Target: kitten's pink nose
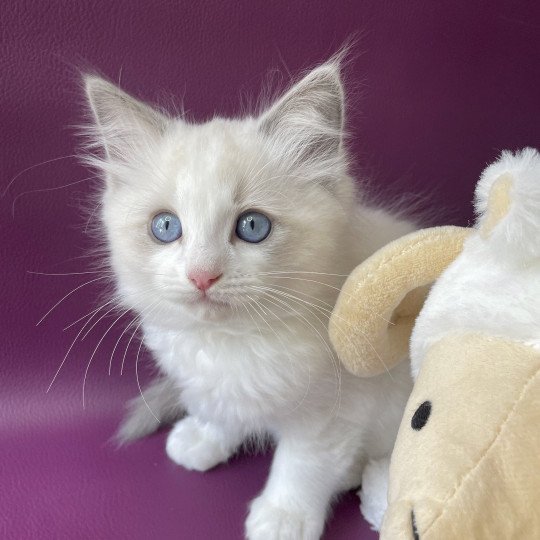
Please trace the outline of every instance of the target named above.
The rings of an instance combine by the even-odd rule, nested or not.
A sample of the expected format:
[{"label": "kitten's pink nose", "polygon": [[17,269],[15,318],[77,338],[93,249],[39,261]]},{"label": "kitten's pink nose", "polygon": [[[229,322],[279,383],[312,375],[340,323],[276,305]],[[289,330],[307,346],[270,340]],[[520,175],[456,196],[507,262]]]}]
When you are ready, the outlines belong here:
[{"label": "kitten's pink nose", "polygon": [[199,271],[195,271],[188,274],[188,278],[199,290],[204,291],[210,288],[213,284],[219,280],[222,274],[218,274],[209,272]]}]

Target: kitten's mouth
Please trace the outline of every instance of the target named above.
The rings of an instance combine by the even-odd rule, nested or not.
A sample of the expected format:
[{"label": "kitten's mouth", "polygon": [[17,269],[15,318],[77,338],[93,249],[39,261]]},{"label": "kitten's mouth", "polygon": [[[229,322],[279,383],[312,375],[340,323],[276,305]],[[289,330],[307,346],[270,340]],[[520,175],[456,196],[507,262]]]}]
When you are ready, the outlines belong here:
[{"label": "kitten's mouth", "polygon": [[196,304],[204,306],[218,307],[229,306],[230,304],[224,300],[209,296],[209,295],[204,292],[202,292],[194,301]]},{"label": "kitten's mouth", "polygon": [[185,295],[186,294],[179,295],[170,299],[172,303],[181,307],[189,309],[201,309],[207,311],[227,308],[231,309],[233,297],[232,299],[227,298],[228,295],[217,294],[213,292],[209,294],[208,292],[202,291],[193,291],[189,294]]}]

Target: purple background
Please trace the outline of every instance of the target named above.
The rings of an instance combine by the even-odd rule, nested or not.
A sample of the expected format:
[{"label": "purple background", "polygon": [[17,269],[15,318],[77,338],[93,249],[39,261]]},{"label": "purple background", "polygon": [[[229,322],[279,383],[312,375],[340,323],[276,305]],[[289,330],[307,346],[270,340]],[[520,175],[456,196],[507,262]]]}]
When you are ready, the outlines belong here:
[{"label": "purple background", "polygon": [[[12,0],[0,6],[0,146],[2,190],[18,175],[0,204],[1,333],[0,368],[0,538],[240,539],[248,501],[263,487],[270,456],[241,457],[205,475],[177,469],[164,455],[163,433],[117,451],[108,441],[121,415],[124,401],[137,393],[134,368],[137,344],[128,351],[124,376],[119,376],[124,340],[107,376],[109,357],[120,331],[113,329],[100,347],[88,372],[85,410],[81,402],[82,382],[88,359],[107,326],[101,323],[75,347],[49,394],[44,392],[77,331],[62,328],[94,308],[102,288],[91,284],[74,293],[37,328],[35,323],[58,299],[94,275],[44,276],[27,272],[85,272],[92,257],[81,258],[92,245],[80,207],[94,185],[90,180],[58,190],[53,189],[90,176],[73,158],[41,164],[77,150],[73,126],[83,121],[77,69],[95,68],[142,98],[172,106],[183,102],[190,116],[201,121],[217,113],[234,114],[257,93],[274,69],[273,84],[284,85],[291,74],[325,59],[354,32],[359,41],[348,69],[353,154],[358,168],[368,170],[387,198],[407,192],[439,223],[466,223],[470,217],[472,188],[481,170],[501,149],[540,145],[540,9],[537,1],[507,2],[349,1],[232,1],[182,2],[117,0],[88,2]],[[349,494],[338,504],[325,536],[330,539],[375,538],[361,519],[355,497]]]}]

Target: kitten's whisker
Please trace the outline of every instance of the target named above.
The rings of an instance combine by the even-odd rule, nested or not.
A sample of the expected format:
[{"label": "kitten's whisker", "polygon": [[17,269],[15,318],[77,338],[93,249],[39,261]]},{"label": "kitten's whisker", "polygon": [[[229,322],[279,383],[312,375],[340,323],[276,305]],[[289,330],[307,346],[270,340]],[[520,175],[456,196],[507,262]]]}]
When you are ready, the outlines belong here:
[{"label": "kitten's whisker", "polygon": [[[383,366],[388,374],[393,379],[392,373],[391,373],[386,364],[376,349],[364,332],[359,329],[355,327],[355,330],[359,332],[363,336],[367,343]],[[358,349],[348,334],[341,327],[336,325],[338,329],[347,339],[352,346],[355,351]],[[334,313],[334,317],[339,320],[351,327],[355,326],[350,322]],[[313,307],[323,311],[323,315],[330,319],[330,316],[325,313],[325,311],[332,314],[332,311],[325,309],[315,305],[311,304]],[[310,303],[300,298],[293,295],[288,295],[288,293],[281,293],[293,297],[298,301],[304,302],[306,304],[310,305]],[[270,288],[265,288],[268,290],[273,290],[275,294],[281,292]]]},{"label": "kitten's whisker", "polygon": [[[300,318],[313,330],[314,330],[324,345],[329,355],[336,374],[337,388],[336,390],[337,394],[335,405],[339,411],[339,405],[341,397],[341,374],[337,360],[333,351],[327,342],[313,324],[289,304],[286,302],[268,293],[263,291],[263,294],[279,302],[291,310]],[[280,307],[270,300],[269,301],[278,307]],[[333,406],[332,411],[335,410]]]},{"label": "kitten's whisker", "polygon": [[331,312],[332,311],[334,306],[331,304],[314,296],[308,294],[298,290],[280,285],[273,284],[273,287],[284,290],[293,292],[312,299],[317,301],[326,306],[329,308],[327,311]]},{"label": "kitten's whisker", "polygon": [[[108,328],[98,342],[92,354],[92,356],[93,356],[110,330],[115,326],[117,322],[123,318],[124,316],[130,312],[130,311],[129,307],[128,309],[124,310],[113,322]],[[110,366],[110,362],[109,365],[109,376],[111,373]]]},{"label": "kitten's whisker", "polygon": [[61,189],[85,182],[96,178],[95,174],[94,176],[89,177],[76,181],[60,186],[56,186],[48,188],[42,188],[34,190],[25,191],[17,195],[14,199],[12,203],[12,218],[16,217],[15,216],[15,206],[18,200],[25,195],[42,192],[47,192]]},{"label": "kitten's whisker", "polygon": [[[331,317],[327,314],[332,312],[330,310],[326,309],[306,300],[291,294],[272,287],[260,286],[253,286],[258,289],[266,291],[271,292],[282,297],[290,299],[298,303],[303,307],[310,306],[310,308],[314,308],[321,312],[322,315],[328,319]],[[323,324],[321,320],[322,325]]]},{"label": "kitten's whisker", "polygon": [[162,301],[159,299],[150,304],[147,308],[140,313],[139,317],[139,321],[128,342],[123,356],[121,366],[120,375],[123,375],[124,366],[128,350],[133,339],[135,335],[141,326],[145,319],[150,313],[155,310],[151,309]]},{"label": "kitten's whisker", "polygon": [[52,273],[42,272],[27,270],[28,274],[36,275],[49,276],[70,276],[74,275],[97,274],[106,274],[113,275],[113,271],[105,271],[101,270],[89,271],[76,272],[62,273]]},{"label": "kitten's whisker", "polygon": [[[272,287],[266,287],[266,290],[272,291],[286,297],[291,298],[303,303],[316,309],[324,316],[329,320],[334,309],[328,309],[308,301],[300,297],[290,293],[280,290],[281,289],[286,289],[290,291],[297,292],[301,294],[306,294],[291,288],[283,287],[278,285],[279,289]],[[343,320],[347,324],[350,326],[353,326],[353,324],[338,316],[334,315],[336,317]],[[318,299],[309,295],[305,295],[311,298],[315,298],[317,301],[323,302]]]},{"label": "kitten's whisker", "polygon": [[[108,328],[103,335],[94,349],[86,366],[86,367],[83,379],[82,392],[82,404],[84,409],[86,404],[85,397],[85,388],[89,369],[98,348],[106,336],[113,327],[124,315],[128,313],[129,309],[126,309]],[[141,348],[144,340],[141,339],[137,354],[135,367],[136,369],[136,377],[138,386],[144,401],[151,413],[155,416],[146,402],[142,393],[138,377],[138,366],[137,366]],[[142,317],[140,322],[130,339],[130,343],[143,321]],[[160,300],[153,303],[154,309],[150,310],[151,312],[160,305]],[[126,352],[127,354],[127,347]]]},{"label": "kitten's whisker", "polygon": [[[95,309],[63,328],[64,331],[68,329],[76,324],[82,320],[83,320],[95,312],[96,310],[101,309],[112,303],[117,302],[119,307],[121,307],[121,299],[114,298],[106,302],[98,308]],[[149,288],[141,291],[136,291],[132,293],[125,294],[124,297],[129,296],[138,296],[149,292],[158,291],[167,287],[159,284],[158,286]],[[83,337],[83,340],[86,335]]]},{"label": "kitten's whisker", "polygon": [[[273,275],[271,279],[286,279],[302,281],[313,283],[325,286],[334,290],[338,291],[342,294],[352,298],[354,297],[339,288],[326,283],[315,280],[305,278],[285,276],[277,275]],[[376,313],[374,314],[380,318],[388,324],[394,324],[388,320],[380,314]],[[251,274],[255,277],[258,274]]]},{"label": "kitten's whisker", "polygon": [[97,255],[94,252],[72,257],[66,259],[53,264],[50,266],[53,268],[72,261],[80,259],[89,258],[95,258],[96,256]]},{"label": "kitten's whisker", "polygon": [[[327,309],[310,302],[293,294],[283,292],[282,294],[286,296],[302,302],[307,305],[311,306],[319,311],[324,316],[329,320],[333,313],[333,317],[341,321],[351,327],[355,326],[354,324],[333,312],[333,309]],[[278,289],[272,288],[267,288],[267,290],[271,290],[278,294],[283,291],[278,290],[280,289],[286,289],[316,299],[317,301],[324,302],[316,298],[291,288],[284,287],[277,285],[273,287],[280,287]],[[394,324],[389,321],[388,322],[390,324]],[[324,304],[331,305],[326,303]]]},{"label": "kitten's whisker", "polygon": [[123,375],[124,367],[127,354],[128,350],[133,339],[142,324],[142,318],[139,318],[137,326],[135,328],[131,334],[131,335],[127,343],[122,359],[121,366],[120,375]]},{"label": "kitten's whisker", "polygon": [[348,277],[350,274],[342,274],[332,273],[313,271],[308,271],[293,270],[289,271],[274,271],[262,272],[255,274],[250,275],[258,275],[291,274],[306,274],[323,275],[339,277]]},{"label": "kitten's whisker", "polygon": [[[320,307],[303,299],[287,293],[271,288],[266,287],[265,290],[269,291],[289,299],[300,305],[301,309],[306,309],[315,316],[324,327],[327,328],[327,323],[323,322],[320,318],[319,314],[325,317],[329,320],[331,311]],[[338,329],[347,339],[356,351],[356,347],[350,338],[347,333],[346,334],[340,326]],[[349,323],[350,327],[352,325]]]},{"label": "kitten's whisker", "polygon": [[[269,328],[274,334],[278,340],[284,351],[286,356],[288,359],[291,366],[295,366],[289,352],[282,339],[266,320],[263,316],[262,321],[266,323]],[[311,381],[311,376],[309,366],[308,367],[308,383],[305,394],[301,399],[298,404],[293,407],[290,412],[293,412],[298,409],[305,400],[309,392]],[[271,309],[267,307],[267,308],[274,317],[284,325],[286,329],[290,329],[288,327]],[[248,294],[248,298],[253,302],[262,310],[261,304],[257,300],[251,299]],[[257,311],[254,305],[250,306],[260,315]],[[262,338],[262,332],[261,335]]]},{"label": "kitten's whisker", "polygon": [[62,298],[48,310],[45,314],[36,324],[37,327],[43,322],[48,315],[66,299],[77,291],[86,286],[98,281],[109,278],[109,276],[101,276],[96,278],[95,278],[86,282],[72,290]]},{"label": "kitten's whisker", "polygon": [[5,197],[10,188],[17,179],[24,174],[29,171],[41,166],[62,160],[70,158],[75,158],[79,157],[75,154],[70,155],[61,156],[38,163],[28,167],[17,173],[7,185],[2,193],[2,197]]},{"label": "kitten's whisker", "polygon": [[100,321],[104,319],[107,315],[116,309],[117,309],[117,305],[114,305],[110,308],[95,321],[92,325],[85,333],[81,338],[82,342],[87,336]]},{"label": "kitten's whisker", "polygon": [[111,354],[109,360],[108,375],[110,376],[111,375],[112,363],[115,352],[122,338],[132,325],[138,320],[140,316],[137,315],[137,316],[132,319],[126,326],[120,335],[116,342],[114,346]]},{"label": "kitten's whisker", "polygon": [[[275,332],[275,330],[270,326],[268,322],[265,318],[268,314],[264,309],[260,302],[248,295],[246,295],[249,300],[248,306],[249,305],[258,313],[261,318],[274,334],[279,338]],[[283,322],[273,312],[272,314],[275,318],[281,322]],[[261,315],[262,312],[262,317]]]},{"label": "kitten's whisker", "polygon": [[85,225],[84,234],[87,234],[90,222],[93,218],[97,210],[102,204],[101,200],[93,209],[88,218]]},{"label": "kitten's whisker", "polygon": [[240,302],[242,306],[247,312],[250,317],[257,328],[262,339],[264,339],[260,328],[258,324],[255,320],[253,316],[249,310],[244,302],[240,301]]},{"label": "kitten's whisker", "polygon": [[139,346],[137,352],[135,363],[135,372],[137,385],[142,399],[145,405],[149,411],[159,424],[162,421],[154,413],[150,407],[143,393],[140,383],[138,372],[138,365],[141,349],[144,342],[144,338],[141,338]]},{"label": "kitten's whisker", "polygon": [[[264,308],[264,306],[259,302],[255,299],[252,299],[249,295],[247,296],[250,301],[255,303],[262,312],[263,314],[263,318],[268,315]],[[278,319],[279,321],[279,318]]]},{"label": "kitten's whisker", "polygon": [[86,327],[91,321],[94,317],[103,307],[99,308],[88,320],[82,327],[76,335],[62,360],[49,385],[46,391],[47,394],[50,390],[56,379],[67,359],[71,351],[79,337]]},{"label": "kitten's whisker", "polygon": [[[281,273],[271,274],[272,279],[284,279],[295,280],[314,283],[320,285],[328,287],[337,291],[340,291],[341,289],[332,285],[319,281],[307,278],[303,278],[294,276],[279,275]],[[253,277],[257,277],[259,274],[252,274]],[[260,275],[268,275],[263,273]]]},{"label": "kitten's whisker", "polygon": [[[307,309],[318,319],[321,324],[327,328],[327,324],[321,320],[318,314],[313,310],[316,310],[329,321],[332,310],[327,310],[296,296],[271,288],[265,288],[265,289],[290,299],[300,305],[302,308]],[[341,334],[346,338],[354,350],[357,351],[357,347],[346,332],[340,326],[336,325],[336,327]],[[386,370],[388,373],[388,369],[382,361],[377,353],[376,353]],[[338,317],[348,324],[349,326],[353,326],[350,322]],[[371,348],[375,350],[367,338],[366,338]],[[362,335],[366,336],[362,332]]]},{"label": "kitten's whisker", "polygon": [[[270,289],[263,287],[254,286],[254,288],[259,291],[266,296],[281,303],[282,307],[269,300],[272,304],[281,309],[283,309],[283,305],[284,306],[299,318],[300,318],[306,323],[315,331],[326,347],[328,353],[333,357],[333,353],[330,348],[327,342],[320,333],[306,318],[287,302],[279,298],[274,294],[267,292]],[[324,327],[325,326],[323,322],[318,319]]]},{"label": "kitten's whisker", "polygon": [[[308,363],[307,366],[306,364],[308,381],[306,386],[306,390],[298,402],[290,409],[289,413],[292,413],[299,409],[306,400],[311,386],[311,369]],[[290,362],[292,362],[291,356],[287,353]],[[283,344],[280,339],[280,341],[282,344],[286,351],[288,351]],[[286,327],[287,327],[283,321],[281,321]],[[274,311],[270,310],[272,313]]]},{"label": "kitten's whisker", "polygon": [[[303,403],[304,403],[308,396],[311,384],[311,369],[308,363],[307,365],[308,373],[308,383],[305,391],[302,397],[299,401],[295,406],[291,408],[289,412],[292,413],[299,409]],[[278,316],[269,308],[268,308],[271,313],[275,316],[283,323],[286,328],[289,328],[285,325],[284,321],[280,320]],[[290,362],[292,362],[292,358],[288,355]],[[281,340],[280,341],[285,349],[285,346]],[[283,309],[275,304],[279,309]]]},{"label": "kitten's whisker", "polygon": [[[47,390],[47,392],[49,391],[56,378],[63,366],[70,352],[81,334],[97,313],[116,300],[113,299],[93,311],[89,319],[77,334],[60,365]],[[81,339],[82,341],[91,331],[107,314],[117,308],[114,304],[113,307],[108,310],[98,318],[86,332]],[[92,354],[90,361],[90,363],[98,347],[105,336],[103,336],[98,345]],[[83,407],[84,405],[84,380],[83,382]],[[89,366],[88,364],[85,374],[85,381]],[[110,373],[110,363],[109,365],[109,375]],[[133,294],[140,294],[140,290],[139,292]],[[83,318],[89,317],[87,315]],[[125,314],[129,309],[124,312]],[[111,329],[109,328],[106,333]],[[76,323],[72,323],[71,326]]]},{"label": "kitten's whisker", "polygon": [[[293,362],[287,349],[281,338],[267,320],[262,316],[261,318],[276,337],[280,343],[283,349],[291,364],[291,366]],[[257,306],[264,314],[265,312],[261,304],[261,303],[247,295],[248,299],[253,303],[252,307],[255,311],[255,306]],[[288,328],[280,318],[274,312],[267,308],[274,317]]]},{"label": "kitten's whisker", "polygon": [[63,332],[67,330],[78,323],[79,322],[85,319],[99,311],[115,300],[111,300],[84,315],[68,325],[63,328]]},{"label": "kitten's whisker", "polygon": [[[111,270],[107,270],[99,269],[101,270],[89,271],[76,272],[62,273],[50,273],[34,271],[27,270],[28,275],[29,274],[47,276],[71,276],[75,275],[98,274],[103,274],[103,277],[115,277],[115,272]],[[165,274],[149,271],[139,270],[140,273],[152,276],[169,277],[171,276],[169,274]]]},{"label": "kitten's whisker", "polygon": [[85,386],[88,373],[90,366],[95,355],[98,349],[108,333],[114,326],[130,309],[126,309],[120,316],[118,316],[115,320],[107,329],[102,336],[94,349],[86,366],[83,381],[82,393],[82,397],[83,409],[85,408]]}]

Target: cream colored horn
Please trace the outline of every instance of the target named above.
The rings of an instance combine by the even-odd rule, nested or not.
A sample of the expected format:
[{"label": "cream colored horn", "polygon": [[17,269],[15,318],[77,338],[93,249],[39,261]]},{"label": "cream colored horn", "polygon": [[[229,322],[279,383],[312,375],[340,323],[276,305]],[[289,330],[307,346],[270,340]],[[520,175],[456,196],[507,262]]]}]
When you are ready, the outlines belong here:
[{"label": "cream colored horn", "polygon": [[387,245],[357,267],[348,278],[342,288],[329,322],[330,339],[340,359],[347,370],[359,376],[366,377],[377,375],[390,369],[407,356],[410,336],[416,317],[421,309],[429,287],[455,258],[460,254],[464,241],[470,233],[471,229],[449,226],[421,230],[405,236]]}]

